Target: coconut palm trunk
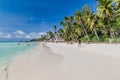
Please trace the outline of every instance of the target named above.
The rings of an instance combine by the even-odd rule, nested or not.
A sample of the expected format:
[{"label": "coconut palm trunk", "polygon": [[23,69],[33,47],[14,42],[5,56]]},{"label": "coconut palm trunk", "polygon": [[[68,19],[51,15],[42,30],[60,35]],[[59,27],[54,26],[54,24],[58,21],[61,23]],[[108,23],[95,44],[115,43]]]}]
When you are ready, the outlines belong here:
[{"label": "coconut palm trunk", "polygon": [[88,41],[90,41],[87,31],[83,25],[82,27],[87,37]]},{"label": "coconut palm trunk", "polygon": [[112,28],[110,26],[110,37],[113,38]]},{"label": "coconut palm trunk", "polygon": [[99,42],[100,40],[100,39],[97,33],[96,29],[93,28],[93,30],[98,40]]},{"label": "coconut palm trunk", "polygon": [[90,41],[87,31],[84,26],[81,20],[78,22],[80,22],[79,25],[81,22],[83,30],[85,34],[87,37],[88,41]]}]

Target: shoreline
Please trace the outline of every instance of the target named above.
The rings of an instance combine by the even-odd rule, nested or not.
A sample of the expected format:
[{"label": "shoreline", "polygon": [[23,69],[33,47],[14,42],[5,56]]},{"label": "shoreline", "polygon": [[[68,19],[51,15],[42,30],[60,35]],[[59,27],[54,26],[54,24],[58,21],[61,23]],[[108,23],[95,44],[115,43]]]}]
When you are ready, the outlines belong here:
[{"label": "shoreline", "polygon": [[[55,78],[54,74],[55,76],[56,74],[63,75],[61,73],[61,71],[61,70],[59,66],[59,62],[60,64],[63,58],[63,56],[58,54],[53,54],[55,53],[51,52],[50,48],[41,43],[41,44],[32,50],[30,51],[25,53],[25,54],[20,56],[13,60],[8,69],[9,74],[8,79],[9,80],[14,80],[18,79],[16,80],[22,80],[20,79],[25,80],[32,80],[36,79],[39,80],[40,76],[38,71],[39,69],[38,70],[38,66],[43,68],[41,69],[40,69],[43,73],[44,71],[41,70],[44,69],[51,71],[46,74],[48,74],[52,76],[48,76],[51,78]],[[38,59],[43,61],[45,62],[42,62],[40,61],[42,65],[36,63],[36,62]],[[43,75],[41,79],[43,78],[47,78],[44,80],[48,79],[46,80],[50,79],[46,77],[44,73],[44,75],[41,73],[41,75]],[[18,67],[19,63],[24,64],[26,66],[25,69],[24,68],[23,64],[21,67],[19,65]],[[38,72],[39,74],[32,74],[34,73],[28,74],[31,72]],[[49,64],[50,69],[47,69],[46,65],[47,65]],[[27,70],[29,66],[32,66],[28,69],[33,70],[29,72],[28,70]],[[22,74],[22,77],[14,73],[18,72],[21,76]],[[37,51],[33,54],[31,51]],[[60,73],[56,73],[56,71],[56,70],[59,71]],[[24,69],[25,72],[20,71],[22,70]],[[41,57],[43,59],[41,59],[37,57]],[[18,68],[22,69],[20,70],[16,69]],[[33,77],[28,77],[31,75]],[[52,64],[51,66],[51,62],[53,62]],[[52,72],[52,75],[51,74],[50,72]],[[56,79],[58,76],[59,75],[57,75]],[[61,78],[60,80],[63,78],[59,77],[60,78]],[[34,69],[34,70],[31,69],[35,68]],[[39,53],[42,52],[44,53]],[[53,66],[54,68],[52,68]],[[55,70],[53,69],[57,69]],[[21,78],[25,78],[23,79]],[[39,51],[41,52],[38,52]],[[28,57],[30,58],[27,58]],[[25,62],[26,61],[28,62]],[[27,63],[29,64],[26,64]],[[37,66],[34,66],[35,65]],[[51,69],[53,70],[50,70]],[[25,71],[26,70],[28,71]]]},{"label": "shoreline", "polygon": [[[108,80],[119,80],[120,78],[119,76],[120,72],[120,61],[119,57],[114,56],[110,55],[96,54],[93,50],[93,52],[89,50],[92,48],[94,49],[95,44],[87,44],[89,46],[83,46],[84,44],[83,45],[82,43],[82,47],[77,48],[77,44],[71,45],[73,44],[59,43],[56,44],[52,43],[48,43],[44,45],[45,44],[41,43],[39,45],[27,51],[23,54],[16,57],[15,57],[8,67],[7,69],[8,77],[7,75],[8,80],[41,80],[39,79],[46,80],[81,80],[79,79],[86,80]],[[89,49],[87,48],[91,46],[91,48]],[[98,45],[97,43],[96,45]],[[98,44],[100,45],[102,44]],[[105,45],[104,43],[103,45]],[[97,46],[99,47],[101,46]],[[103,47],[102,45],[101,47]],[[80,76],[81,75],[83,76]],[[88,77],[85,77],[86,76]]]},{"label": "shoreline", "polygon": [[37,47],[38,46],[39,46],[40,43],[38,43],[38,45],[25,51],[24,52],[20,52],[20,54],[15,56],[10,59],[9,63],[6,64],[6,66],[0,67],[0,80],[6,80],[8,76],[8,69],[10,64],[15,60],[17,60],[15,59],[21,56],[25,56],[24,55],[31,51],[31,49],[33,49]]}]

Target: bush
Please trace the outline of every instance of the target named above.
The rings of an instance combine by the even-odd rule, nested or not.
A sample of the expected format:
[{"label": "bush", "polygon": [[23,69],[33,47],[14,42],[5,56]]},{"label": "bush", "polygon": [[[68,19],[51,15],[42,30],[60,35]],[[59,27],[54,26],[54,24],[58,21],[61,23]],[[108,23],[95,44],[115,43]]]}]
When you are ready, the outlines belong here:
[{"label": "bush", "polygon": [[109,38],[105,38],[104,41],[105,42],[109,43]]},{"label": "bush", "polygon": [[95,35],[92,39],[92,42],[99,42],[97,38],[96,37]]},{"label": "bush", "polygon": [[114,37],[113,42],[118,43],[120,42],[120,38],[115,38]]},{"label": "bush", "polygon": [[87,42],[88,41],[87,36],[83,37],[81,39],[82,42]]}]

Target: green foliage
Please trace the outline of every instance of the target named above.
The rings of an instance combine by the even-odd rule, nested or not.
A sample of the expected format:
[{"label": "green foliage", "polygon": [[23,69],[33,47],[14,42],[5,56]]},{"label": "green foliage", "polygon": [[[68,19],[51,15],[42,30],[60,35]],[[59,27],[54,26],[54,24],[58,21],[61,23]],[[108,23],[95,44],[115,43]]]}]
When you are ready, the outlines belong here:
[{"label": "green foliage", "polygon": [[88,41],[87,36],[85,36],[81,38],[82,43],[83,42],[87,42]]},{"label": "green foliage", "polygon": [[105,42],[109,43],[109,38],[105,38],[104,41]]},{"label": "green foliage", "polygon": [[108,43],[110,38],[114,39],[113,40],[113,42],[120,42],[120,11],[119,6],[120,8],[120,0],[96,0],[97,7],[97,11],[96,14],[89,8],[90,7],[86,5],[80,10],[76,11],[74,15],[72,16],[65,16],[63,20],[63,21],[60,22],[60,25],[64,27],[62,28],[57,31],[57,26],[53,25],[54,32],[49,31],[44,39],[44,37],[42,37],[42,40],[49,39],[47,40],[53,39],[57,36],[62,39],[63,39],[68,42],[76,42],[80,39],[82,40],[80,41],[86,42],[90,41],[95,42],[106,42]]},{"label": "green foliage", "polygon": [[120,38],[115,38],[114,37],[113,42],[118,43],[120,43]]},{"label": "green foliage", "polygon": [[95,35],[92,39],[92,42],[99,42],[97,38],[96,37]]}]

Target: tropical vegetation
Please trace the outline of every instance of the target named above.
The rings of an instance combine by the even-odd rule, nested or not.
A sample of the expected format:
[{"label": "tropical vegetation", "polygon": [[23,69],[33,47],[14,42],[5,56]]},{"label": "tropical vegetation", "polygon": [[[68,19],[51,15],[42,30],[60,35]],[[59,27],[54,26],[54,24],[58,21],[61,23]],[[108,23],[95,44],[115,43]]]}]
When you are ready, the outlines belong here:
[{"label": "tropical vegetation", "polygon": [[65,16],[63,20],[63,21],[60,22],[61,28],[57,30],[57,26],[53,26],[54,32],[50,31],[44,36],[40,37],[48,40],[52,39],[53,40],[57,38],[55,37],[65,40],[63,41],[72,42],[78,42],[76,41],[80,40],[84,42],[90,41],[95,42],[108,42],[110,38],[111,39],[115,42],[119,42],[120,40],[120,0],[96,0],[96,12],[92,11],[89,7],[90,6],[85,5],[81,10],[76,11],[74,15],[72,16]]}]

